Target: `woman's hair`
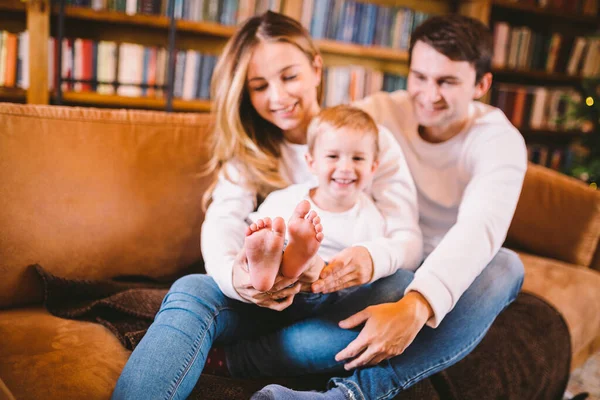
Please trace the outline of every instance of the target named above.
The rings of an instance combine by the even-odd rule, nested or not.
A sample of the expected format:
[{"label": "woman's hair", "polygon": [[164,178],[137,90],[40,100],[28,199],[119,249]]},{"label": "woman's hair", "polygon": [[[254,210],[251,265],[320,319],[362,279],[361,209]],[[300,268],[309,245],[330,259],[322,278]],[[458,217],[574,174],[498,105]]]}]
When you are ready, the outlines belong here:
[{"label": "woman's hair", "polygon": [[308,152],[312,155],[318,136],[329,130],[342,129],[342,128],[351,129],[372,137],[374,144],[374,158],[377,159],[379,150],[378,139],[378,128],[375,122],[369,114],[358,108],[347,105],[340,105],[324,109],[316,116],[313,119],[309,125],[307,135]]},{"label": "woman's hair", "polygon": [[[283,132],[278,127],[263,119],[252,106],[246,83],[248,68],[253,51],[260,42],[275,42],[292,44],[302,51],[312,63],[319,54],[307,31],[298,21],[281,14],[269,11],[265,13],[248,19],[227,43],[216,65],[211,84],[212,111],[215,117],[215,125],[209,146],[210,150],[206,173],[214,173],[214,180],[203,197],[203,207],[207,207],[220,173],[224,171],[226,179],[231,179],[226,172],[227,163],[232,163],[241,174],[239,183],[263,197],[273,190],[285,187],[289,184],[279,173],[280,145],[283,140]],[[317,102],[321,102],[323,88],[320,83],[317,93]]]},{"label": "woman's hair", "polygon": [[469,17],[453,14],[448,14],[430,18],[416,28],[411,36],[409,52],[409,64],[413,49],[417,41],[421,41],[431,46],[437,51],[454,61],[466,61],[473,65],[476,72],[476,82],[480,81],[484,74],[491,72],[491,62],[493,51],[493,37],[491,31],[480,21]]}]

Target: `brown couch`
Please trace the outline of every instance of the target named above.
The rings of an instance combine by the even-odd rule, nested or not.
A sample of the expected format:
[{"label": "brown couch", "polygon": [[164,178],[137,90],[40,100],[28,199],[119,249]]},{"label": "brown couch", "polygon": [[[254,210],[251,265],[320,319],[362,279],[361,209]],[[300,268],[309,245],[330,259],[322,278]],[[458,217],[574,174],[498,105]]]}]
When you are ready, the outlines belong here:
[{"label": "brown couch", "polygon": [[[101,279],[124,275],[141,275],[171,278],[184,274],[200,260],[199,232],[203,217],[199,203],[208,181],[198,174],[207,153],[204,143],[211,121],[208,115],[179,114],[0,104],[0,398],[33,399],[107,399],[129,355],[110,331],[98,324],[56,318],[43,309],[41,284],[29,265],[38,263],[56,275],[74,278]],[[546,169],[530,165],[523,191],[506,245],[518,250],[527,268],[524,288],[551,303],[566,320],[571,335],[572,367],[579,365],[600,346],[600,194],[571,179]],[[521,325],[513,319],[507,326]]]}]

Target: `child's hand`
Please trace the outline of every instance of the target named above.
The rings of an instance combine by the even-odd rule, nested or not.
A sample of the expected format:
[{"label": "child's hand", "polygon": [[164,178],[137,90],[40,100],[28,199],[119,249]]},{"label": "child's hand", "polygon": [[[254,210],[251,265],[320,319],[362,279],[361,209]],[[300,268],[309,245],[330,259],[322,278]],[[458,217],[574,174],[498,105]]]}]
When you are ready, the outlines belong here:
[{"label": "child's hand", "polygon": [[320,275],[320,279],[311,285],[314,293],[329,293],[341,290],[349,287],[361,285],[370,282],[373,275],[373,262],[369,252],[365,247],[359,246],[354,246],[343,250],[334,257],[327,266],[324,267]]},{"label": "child's hand", "polygon": [[240,256],[234,265],[233,270],[233,281],[234,287],[238,294],[244,299],[261,307],[272,309],[278,311],[282,311],[291,305],[295,296],[300,290],[301,286],[300,282],[296,282],[296,279],[286,278],[280,275],[277,277],[273,286],[268,292],[261,292],[255,289],[251,284],[247,264],[244,256]]}]

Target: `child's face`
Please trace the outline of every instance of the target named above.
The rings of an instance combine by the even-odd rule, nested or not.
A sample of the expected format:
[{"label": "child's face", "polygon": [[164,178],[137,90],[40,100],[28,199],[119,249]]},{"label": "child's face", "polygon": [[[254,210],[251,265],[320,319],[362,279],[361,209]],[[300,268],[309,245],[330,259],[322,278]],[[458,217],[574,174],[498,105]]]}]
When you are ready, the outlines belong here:
[{"label": "child's face", "polygon": [[377,166],[375,158],[375,138],[371,135],[347,128],[329,129],[317,136],[312,155],[308,153],[306,157],[310,170],[318,177],[319,185],[318,190],[323,200],[352,205],[356,202],[360,192],[366,188],[371,181]]}]

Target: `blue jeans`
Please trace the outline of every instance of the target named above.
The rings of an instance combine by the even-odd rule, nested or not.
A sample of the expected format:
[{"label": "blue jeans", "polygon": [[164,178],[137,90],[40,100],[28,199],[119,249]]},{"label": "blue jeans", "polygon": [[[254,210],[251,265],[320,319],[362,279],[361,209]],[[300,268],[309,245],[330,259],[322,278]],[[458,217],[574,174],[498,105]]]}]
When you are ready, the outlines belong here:
[{"label": "blue jeans", "polygon": [[[292,305],[282,313],[239,302],[225,297],[211,278],[204,275],[191,275],[177,280],[166,296],[153,324],[132,354],[119,379],[112,399],[184,399],[189,395],[199,378],[212,343],[227,344],[227,360],[233,377],[245,377],[299,375],[310,373],[343,371],[343,364],[335,361],[334,356],[358,335],[359,330],[343,330],[336,323],[369,305],[397,301],[413,278],[413,272],[400,270],[396,274],[373,283],[327,295],[302,294],[297,297]],[[415,383],[459,361],[479,343],[500,311],[516,298],[522,284],[523,267],[518,257],[508,250],[502,249],[464,294],[454,308],[436,329],[424,328],[405,352],[374,367],[358,369],[349,377],[332,379],[329,386],[339,386],[353,393],[357,399],[388,399]]]}]

